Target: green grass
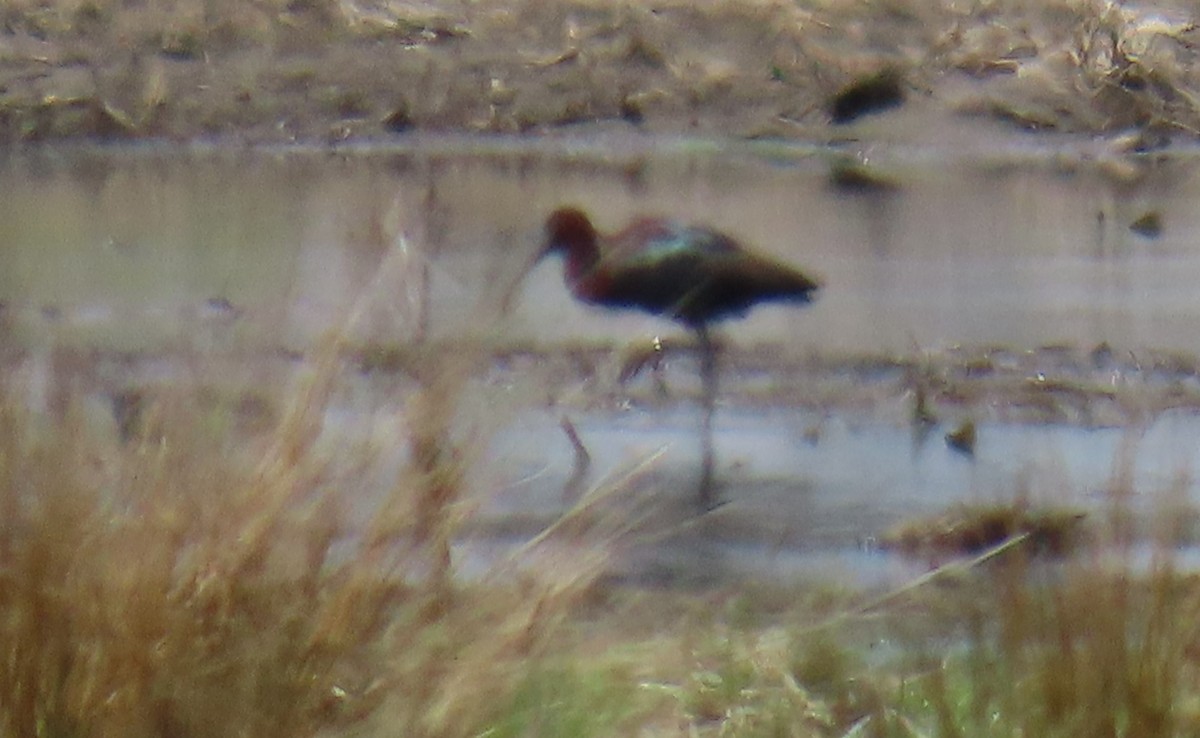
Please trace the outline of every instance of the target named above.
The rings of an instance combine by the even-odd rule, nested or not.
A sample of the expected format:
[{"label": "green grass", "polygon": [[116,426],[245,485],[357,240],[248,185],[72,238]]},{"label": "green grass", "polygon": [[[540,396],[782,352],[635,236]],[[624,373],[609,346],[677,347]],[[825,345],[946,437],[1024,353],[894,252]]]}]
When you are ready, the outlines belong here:
[{"label": "green grass", "polygon": [[991,611],[977,613],[964,645],[954,650],[928,678],[913,683],[903,702],[941,735],[1148,736],[1186,736],[1200,731],[1200,714],[1196,714],[1197,681],[1196,642],[1200,595],[1190,577],[1181,577],[1165,562],[1143,577],[1133,578],[1117,570],[1098,570],[1094,564],[1070,567],[1055,584],[1035,588],[1018,580],[1003,583],[982,606]]}]

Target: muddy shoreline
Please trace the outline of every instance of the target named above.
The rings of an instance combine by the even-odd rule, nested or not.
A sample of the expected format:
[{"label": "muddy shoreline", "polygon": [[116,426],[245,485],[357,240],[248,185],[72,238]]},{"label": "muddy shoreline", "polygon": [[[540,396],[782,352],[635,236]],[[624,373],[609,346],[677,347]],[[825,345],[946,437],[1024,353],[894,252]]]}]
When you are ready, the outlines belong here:
[{"label": "muddy shoreline", "polygon": [[988,3],[983,13],[952,2],[822,3],[817,7],[771,2],[628,2],[509,0],[484,5],[446,0],[428,3],[338,3],[331,0],[181,3],[60,2],[10,2],[0,17],[0,140],[14,142],[156,140],[176,143],[216,139],[229,144],[377,141],[412,132],[539,135],[620,131],[824,142],[841,138],[931,138],[921,125],[885,114],[880,124],[833,125],[848,118],[836,97],[861,81],[885,72],[898,80],[884,107],[1001,122],[1015,130],[1096,134],[1139,129],[1155,138],[1193,139],[1200,130],[1195,21],[1181,9],[1079,1]]},{"label": "muddy shoreline", "polygon": [[[789,352],[772,343],[747,346],[725,345],[720,351],[720,408],[745,414],[789,408],[823,416],[875,421],[927,430],[963,422],[1114,428],[1143,426],[1168,412],[1200,410],[1200,358],[1179,351],[1117,350],[1105,343],[1088,348],[1057,345],[1023,349],[1004,347],[958,347],[912,355],[824,355]],[[503,406],[512,411],[514,393],[523,403],[554,413],[655,412],[687,407],[699,401],[697,358],[688,344],[674,344],[651,366],[625,346],[591,343],[539,346],[487,345],[465,340],[412,345],[347,345],[336,360],[343,380],[394,399],[427,380],[431,366],[461,366],[483,394],[506,395]],[[129,352],[90,347],[21,348],[8,343],[0,357],[5,372],[19,377],[42,372],[39,382],[114,400],[129,392],[143,392],[148,396],[207,386],[217,394],[239,397],[237,405],[261,413],[276,401],[270,387],[256,387],[255,378],[290,375],[312,365],[314,355],[287,347],[208,351],[195,348]]]}]

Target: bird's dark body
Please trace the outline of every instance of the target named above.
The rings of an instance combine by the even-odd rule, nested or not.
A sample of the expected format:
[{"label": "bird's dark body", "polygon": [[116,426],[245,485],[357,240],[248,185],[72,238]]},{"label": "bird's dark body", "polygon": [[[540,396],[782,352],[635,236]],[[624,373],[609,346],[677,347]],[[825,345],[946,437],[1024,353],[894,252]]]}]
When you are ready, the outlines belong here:
[{"label": "bird's dark body", "polygon": [[704,227],[683,225],[674,221],[650,218],[638,220],[614,235],[601,236],[583,211],[564,207],[551,214],[546,223],[546,242],[536,258],[559,252],[565,257],[565,276],[568,287],[576,298],[600,306],[638,309],[681,321],[696,334],[701,358],[701,372],[704,388],[704,442],[698,500],[704,510],[712,509],[717,500],[714,484],[714,458],[712,426],[717,388],[716,353],[709,329],[710,323],[741,315],[758,303],[769,301],[810,302],[821,284],[790,266],[747,250],[726,234]]},{"label": "bird's dark body", "polygon": [[642,219],[613,236],[600,237],[582,212],[572,209],[556,210],[547,223],[547,242],[544,252],[562,251],[566,255],[566,280],[573,294],[583,301],[604,306],[639,309],[681,321],[696,330],[721,319],[740,316],[757,303],[769,301],[810,302],[820,284],[790,266],[746,250],[727,235],[714,230],[657,219]]}]

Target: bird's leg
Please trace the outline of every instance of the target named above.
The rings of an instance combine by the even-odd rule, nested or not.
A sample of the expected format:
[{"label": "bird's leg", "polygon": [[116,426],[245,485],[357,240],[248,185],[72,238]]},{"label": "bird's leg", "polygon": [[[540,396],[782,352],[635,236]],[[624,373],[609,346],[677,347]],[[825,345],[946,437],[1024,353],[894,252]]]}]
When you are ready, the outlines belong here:
[{"label": "bird's leg", "polygon": [[660,338],[656,336],[647,343],[638,342],[626,346],[620,355],[621,367],[618,377],[618,383],[624,384],[639,374],[648,366],[654,374],[660,372],[664,351],[664,345]]},{"label": "bird's leg", "polygon": [[560,421],[560,426],[574,449],[574,464],[572,474],[563,490],[563,502],[570,504],[578,500],[591,462],[591,457],[586,447],[582,442],[573,424],[564,414]]},{"label": "bird's leg", "polygon": [[665,357],[667,346],[660,337],[656,336],[646,345],[638,343],[622,352],[621,367],[617,380],[619,385],[623,386],[649,366],[656,394],[660,400],[667,398],[668,392],[664,377]]},{"label": "bird's leg", "polygon": [[701,323],[696,329],[700,353],[703,400],[702,441],[702,468],[698,495],[699,503],[705,511],[716,507],[716,493],[714,475],[714,458],[713,421],[718,382],[715,347],[707,327]]}]

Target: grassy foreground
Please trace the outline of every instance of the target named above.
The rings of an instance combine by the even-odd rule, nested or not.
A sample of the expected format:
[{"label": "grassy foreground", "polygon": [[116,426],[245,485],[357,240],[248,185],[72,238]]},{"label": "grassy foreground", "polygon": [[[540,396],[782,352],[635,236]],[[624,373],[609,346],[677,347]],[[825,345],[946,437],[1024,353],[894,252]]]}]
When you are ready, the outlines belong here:
[{"label": "grassy foreground", "polygon": [[278,425],[251,443],[237,441],[185,388],[149,406],[133,441],[97,432],[74,404],[58,424],[26,412],[9,387],[0,408],[0,733],[7,736],[699,736],[1188,736],[1200,734],[1200,592],[1195,575],[1175,570],[1173,530],[1164,524],[1149,563],[1128,574],[1135,550],[1121,511],[1115,510],[1100,548],[1051,565],[1030,561],[1019,538],[970,561],[950,564],[896,592],[863,594],[821,584],[783,587],[754,584],[707,592],[637,592],[603,582],[604,551],[615,535],[601,526],[557,524],[526,551],[523,565],[501,562],[485,577],[457,577],[450,543],[471,514],[461,489],[471,454],[449,430],[465,372],[440,371],[404,404],[409,464],[368,522],[351,524],[343,504],[355,492],[330,467],[321,435],[324,410],[337,382],[332,347],[287,389]]}]

